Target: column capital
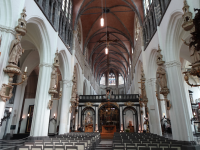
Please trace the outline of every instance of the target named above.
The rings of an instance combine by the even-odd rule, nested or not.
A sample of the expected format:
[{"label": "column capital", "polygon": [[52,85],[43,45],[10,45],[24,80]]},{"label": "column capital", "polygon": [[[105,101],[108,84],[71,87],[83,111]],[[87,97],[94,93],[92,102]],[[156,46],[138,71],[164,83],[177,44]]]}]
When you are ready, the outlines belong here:
[{"label": "column capital", "polygon": [[156,84],[156,78],[149,78],[151,79],[147,79],[146,81],[149,86],[154,86],[152,85]]},{"label": "column capital", "polygon": [[165,63],[166,67],[166,68],[175,67],[173,66],[181,67],[181,63],[179,61],[175,60],[174,61],[170,61]]},{"label": "column capital", "polygon": [[73,84],[72,80],[62,80],[64,86],[66,84],[67,87],[72,87],[73,85]]},{"label": "column capital", "polygon": [[52,69],[53,65],[49,63],[41,63],[40,62],[39,67],[51,67]]},{"label": "column capital", "polygon": [[15,30],[16,29],[12,28],[6,26],[0,25],[0,31],[13,34],[14,36],[16,34]]}]

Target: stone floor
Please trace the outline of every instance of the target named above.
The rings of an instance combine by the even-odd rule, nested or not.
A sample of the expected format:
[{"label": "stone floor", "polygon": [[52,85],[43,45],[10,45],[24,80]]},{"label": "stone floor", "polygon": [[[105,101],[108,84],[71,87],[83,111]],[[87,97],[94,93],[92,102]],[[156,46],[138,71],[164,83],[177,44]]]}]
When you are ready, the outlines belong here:
[{"label": "stone floor", "polygon": [[113,140],[109,139],[102,139],[100,143],[96,146],[95,150],[112,150],[112,146]]},{"label": "stone floor", "polygon": [[[170,139],[173,139],[172,134],[167,134],[166,132],[163,136]],[[196,141],[199,146],[200,144],[200,137],[195,137],[194,135],[194,141]]]}]

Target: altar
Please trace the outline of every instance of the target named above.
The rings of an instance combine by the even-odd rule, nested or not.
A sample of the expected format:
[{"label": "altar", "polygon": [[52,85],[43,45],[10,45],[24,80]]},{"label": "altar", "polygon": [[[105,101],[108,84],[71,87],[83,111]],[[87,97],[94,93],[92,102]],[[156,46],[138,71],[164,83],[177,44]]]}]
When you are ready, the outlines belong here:
[{"label": "altar", "polygon": [[102,128],[102,133],[115,133],[116,131],[116,126],[114,125],[103,125]]},{"label": "altar", "polygon": [[93,132],[93,124],[89,124],[85,126],[85,132]]}]

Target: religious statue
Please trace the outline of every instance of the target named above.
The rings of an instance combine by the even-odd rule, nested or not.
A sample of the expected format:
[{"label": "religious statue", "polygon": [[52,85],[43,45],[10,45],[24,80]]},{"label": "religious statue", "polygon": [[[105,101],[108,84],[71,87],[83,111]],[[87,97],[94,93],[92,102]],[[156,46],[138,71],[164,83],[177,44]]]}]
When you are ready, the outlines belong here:
[{"label": "religious statue", "polygon": [[161,53],[160,45],[158,45],[157,55],[157,59],[156,62],[158,66],[159,64],[159,66],[164,64],[166,62],[164,61],[163,60],[163,55]]},{"label": "religious statue", "polygon": [[48,103],[48,107],[51,111],[53,105],[53,101],[51,100],[50,99]]},{"label": "religious statue", "polygon": [[18,61],[24,51],[24,50],[21,45],[21,40],[22,36],[18,34],[16,34],[16,37],[11,43],[9,54],[9,58],[8,62],[11,64],[18,65]]},{"label": "religious statue", "polygon": [[157,70],[157,74],[156,72],[157,76],[157,80],[161,88],[161,89],[166,88],[167,88],[167,81],[165,68],[164,70],[160,65]]},{"label": "religious statue", "polygon": [[145,99],[147,98],[146,91],[145,83],[144,81],[141,85],[142,94],[142,98]]},{"label": "religious statue", "polygon": [[59,58],[58,54],[59,56],[58,49],[55,54],[54,63],[53,65],[56,67],[59,67]]},{"label": "religious statue", "polygon": [[110,91],[108,90],[106,95],[106,99],[109,100],[110,100]]},{"label": "religious statue", "polygon": [[56,90],[57,81],[58,75],[56,66],[55,68],[54,66],[51,74],[51,77],[50,90]]},{"label": "religious statue", "polygon": [[91,117],[90,112],[88,112],[85,119],[85,123],[88,124],[92,124],[93,122],[92,115]]}]

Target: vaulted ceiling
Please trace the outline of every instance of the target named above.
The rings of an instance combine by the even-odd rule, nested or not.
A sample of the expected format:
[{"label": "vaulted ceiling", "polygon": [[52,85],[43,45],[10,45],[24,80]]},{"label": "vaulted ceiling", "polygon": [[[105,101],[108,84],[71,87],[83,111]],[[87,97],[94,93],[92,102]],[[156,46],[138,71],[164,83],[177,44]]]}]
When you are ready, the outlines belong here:
[{"label": "vaulted ceiling", "polygon": [[[143,7],[142,0],[74,0],[73,3],[74,8],[73,11],[73,20],[74,28],[76,28],[79,19],[81,19],[82,26],[83,40],[83,49],[85,54],[86,46],[88,49],[88,60],[92,67],[95,77],[101,77],[103,73],[110,71],[121,74],[125,77],[127,77],[128,72],[132,59],[132,49],[134,45],[134,19],[136,15],[138,16],[140,23],[142,23],[143,17]],[[109,51],[108,55],[105,54],[106,42],[101,42],[108,40],[108,36],[110,40],[115,42],[109,42]],[[100,25],[100,20],[102,17],[102,13],[103,11],[104,24],[103,28]]]}]

